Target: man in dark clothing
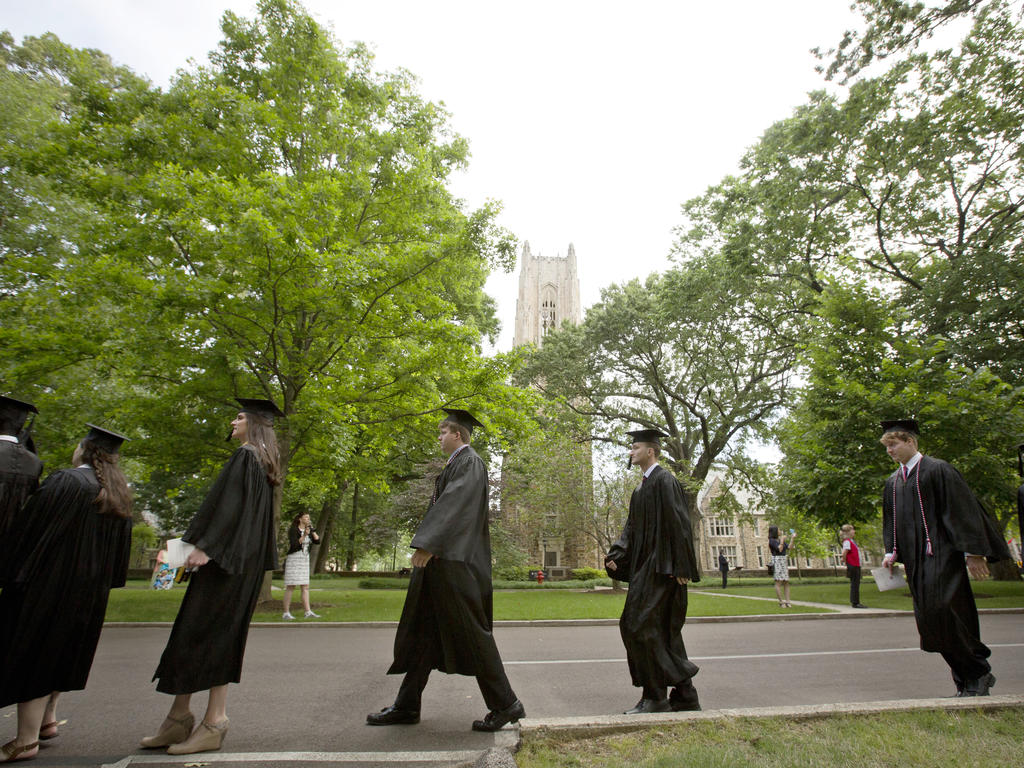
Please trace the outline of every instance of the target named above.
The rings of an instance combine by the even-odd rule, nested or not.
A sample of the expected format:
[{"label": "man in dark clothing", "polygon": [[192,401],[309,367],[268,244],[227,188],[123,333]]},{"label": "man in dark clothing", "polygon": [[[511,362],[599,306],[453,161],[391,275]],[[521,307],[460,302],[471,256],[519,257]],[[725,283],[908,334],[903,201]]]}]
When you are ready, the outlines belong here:
[{"label": "man in dark clothing", "polygon": [[989,575],[986,559],[992,562],[1009,557],[1008,546],[958,471],[942,460],[922,455],[918,450],[919,429],[916,420],[882,421],[882,442],[899,467],[886,481],[883,498],[883,535],[886,554],[882,563],[891,569],[895,561],[904,563],[923,651],[939,652],[950,667],[958,696],[986,696],[995,681],[988,659],[991,652],[981,641],[978,615],[968,576],[981,580]]},{"label": "man in dark clothing", "polygon": [[718,567],[722,577],[722,587],[724,590],[727,586],[727,581],[729,569],[729,564],[727,559],[723,553],[719,551],[718,558]]},{"label": "man in dark clothing", "polygon": [[26,444],[27,436],[20,437],[29,413],[39,413],[35,405],[0,395],[0,556],[2,556],[6,536],[27,499],[39,486],[39,481],[43,468],[42,462]]},{"label": "man in dark clothing", "polygon": [[[627,433],[633,438],[630,453],[630,464],[636,464],[643,472],[642,484],[632,492],[627,522],[621,536],[608,553],[605,565],[609,573],[629,582],[629,588],[619,624],[633,685],[642,688],[642,699],[625,714],[691,710],[700,710],[698,695],[691,681],[700,668],[688,660],[681,633],[687,610],[687,582],[700,580],[688,511],[679,482],[656,462],[661,451],[660,439],[667,436],[657,430],[640,430]],[[675,686],[670,697],[666,695],[669,686]]]},{"label": "man in dark clothing", "polygon": [[393,705],[367,716],[368,725],[414,724],[419,722],[422,692],[433,668],[451,674],[475,676],[488,709],[485,717],[472,723],[473,730],[494,731],[525,716],[524,708],[509,684],[492,633],[491,555],[488,522],[488,483],[486,465],[469,444],[473,427],[481,424],[464,410],[444,409],[448,415],[439,425],[439,447],[450,457],[437,479],[429,508],[411,543],[413,571],[395,640],[394,661],[387,674],[406,674]]}]

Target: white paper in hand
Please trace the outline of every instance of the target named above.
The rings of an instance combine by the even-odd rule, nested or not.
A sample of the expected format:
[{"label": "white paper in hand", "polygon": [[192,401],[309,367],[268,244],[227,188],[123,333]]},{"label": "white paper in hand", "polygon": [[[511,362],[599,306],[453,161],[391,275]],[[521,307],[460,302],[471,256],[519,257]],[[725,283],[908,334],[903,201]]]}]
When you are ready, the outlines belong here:
[{"label": "white paper in hand", "polygon": [[169,539],[167,543],[167,556],[165,561],[167,565],[173,568],[183,567],[188,556],[195,549],[195,545],[184,541],[180,538]]},{"label": "white paper in hand", "polygon": [[885,566],[871,570],[871,572],[879,591],[887,591],[901,588],[906,586],[906,580],[901,569],[897,568],[890,569]]}]

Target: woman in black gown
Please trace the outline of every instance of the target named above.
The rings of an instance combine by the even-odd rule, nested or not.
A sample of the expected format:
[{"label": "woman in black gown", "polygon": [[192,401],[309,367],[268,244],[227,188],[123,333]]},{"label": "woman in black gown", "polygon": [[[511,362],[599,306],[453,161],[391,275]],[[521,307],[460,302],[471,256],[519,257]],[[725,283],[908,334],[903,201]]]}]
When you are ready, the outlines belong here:
[{"label": "woman in black gown", "polygon": [[39,739],[53,739],[57,734],[56,704],[59,692],[85,688],[102,627],[110,588],[125,585],[131,541],[131,493],[118,464],[118,451],[125,437],[90,425],[90,431],[74,451],[73,468],[53,473],[27,501],[5,534],[0,601],[0,707],[17,702],[18,736],[2,746],[2,761],[27,760],[37,755]]},{"label": "woman in black gown", "polygon": [[[155,675],[158,691],[175,695],[169,712],[155,736],[145,737],[140,744],[145,748],[166,747],[169,754],[188,754],[221,748],[227,729],[226,701],[228,683],[239,682],[249,624],[256,605],[265,571],[278,567],[273,522],[273,487],[280,484],[280,461],[272,419],[283,414],[268,400],[239,399],[241,410],[233,421],[231,437],[242,443],[224,467],[182,539],[196,547],[186,559],[186,567],[194,571]],[[194,718],[190,709],[191,694],[209,689],[209,701],[203,720],[193,730]]]}]

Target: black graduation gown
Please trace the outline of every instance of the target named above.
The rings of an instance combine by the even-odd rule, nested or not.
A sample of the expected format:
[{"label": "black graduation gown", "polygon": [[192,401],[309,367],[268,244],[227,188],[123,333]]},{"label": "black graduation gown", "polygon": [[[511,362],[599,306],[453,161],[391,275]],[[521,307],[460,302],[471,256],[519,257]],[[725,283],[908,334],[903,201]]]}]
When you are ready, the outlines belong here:
[{"label": "black graduation gown", "polygon": [[38,488],[43,466],[40,459],[21,444],[0,440],[0,587],[3,583],[3,563],[6,558],[4,547],[7,540],[7,531],[12,526],[26,499]]},{"label": "black graduation gown", "polygon": [[619,624],[633,685],[646,688],[664,688],[685,682],[697,674],[699,668],[688,660],[681,633],[687,611],[687,586],[678,584],[676,578],[683,577],[695,582],[700,580],[688,510],[678,482],[670,472],[658,466],[631,495],[628,518],[621,537],[611,548],[607,559],[625,563],[630,585]]},{"label": "black graduation gown", "polygon": [[[923,456],[904,482],[900,468],[886,479],[883,498],[883,533],[886,552],[896,552],[896,560],[904,564],[923,650],[941,653],[960,682],[976,679],[989,672],[988,657],[991,651],[981,642],[978,615],[964,559],[964,553],[985,556],[991,561],[1009,557],[1007,545],[991,520],[958,471],[943,460]],[[930,538],[932,555],[925,552]]]},{"label": "black graduation gown", "polygon": [[265,571],[278,567],[273,522],[273,490],[254,449],[244,445],[234,453],[222,470],[182,538],[206,553],[211,561],[193,573],[166,646],[153,679],[159,679],[156,690],[171,694],[187,694],[232,682],[239,683],[249,625],[257,602]]},{"label": "black graduation gown", "polygon": [[425,643],[431,644],[432,668],[448,673],[475,676],[501,674],[501,661],[492,633],[491,556],[488,521],[488,481],[485,463],[468,445],[452,458],[435,481],[434,498],[411,543],[411,547],[423,549],[436,555],[426,567],[413,570],[394,645],[394,660],[387,674],[407,673],[413,669]]},{"label": "black graduation gown", "polygon": [[131,519],[98,514],[93,503],[101,488],[91,467],[58,471],[49,477],[28,501],[9,533],[12,545],[5,567],[9,579],[0,596],[0,706],[32,700],[57,691],[84,690],[103,624],[110,588],[125,585],[131,542]]}]

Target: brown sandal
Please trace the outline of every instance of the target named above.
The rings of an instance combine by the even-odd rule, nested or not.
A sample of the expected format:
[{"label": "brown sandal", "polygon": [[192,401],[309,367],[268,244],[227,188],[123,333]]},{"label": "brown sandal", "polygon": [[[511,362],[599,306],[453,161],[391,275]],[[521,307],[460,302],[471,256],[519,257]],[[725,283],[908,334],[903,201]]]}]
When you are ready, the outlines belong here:
[{"label": "brown sandal", "polygon": [[39,745],[38,741],[28,745],[20,746],[16,746],[16,740],[13,740],[1,746],[0,745],[4,758],[3,762],[12,762],[22,760],[27,760],[36,757],[37,753],[23,757],[23,753],[38,749]]},{"label": "brown sandal", "polygon": [[59,723],[57,720],[41,725],[39,735],[39,740],[50,740],[57,737],[59,735],[58,730]]}]

